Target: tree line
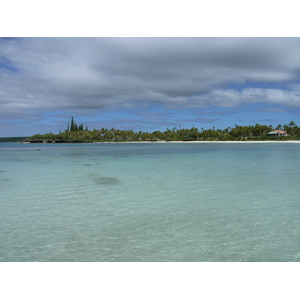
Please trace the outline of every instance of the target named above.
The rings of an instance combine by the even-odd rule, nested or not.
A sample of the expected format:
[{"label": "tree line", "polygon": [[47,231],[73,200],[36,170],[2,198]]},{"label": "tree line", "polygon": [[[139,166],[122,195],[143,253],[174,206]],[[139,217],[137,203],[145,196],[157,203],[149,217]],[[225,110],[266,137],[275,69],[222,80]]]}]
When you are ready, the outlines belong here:
[{"label": "tree line", "polygon": [[[78,124],[74,122],[74,117],[72,117],[71,120],[71,124],[69,127],[69,123],[68,121],[68,126],[67,131],[70,132],[79,131],[83,131],[84,129],[83,123],[82,122],[79,126]],[[88,131],[88,127],[87,128],[86,126],[85,131]]]},{"label": "tree line", "polygon": [[80,141],[85,142],[100,141],[107,142],[112,141],[116,142],[129,141],[158,141],[162,140],[169,141],[194,141],[209,140],[213,141],[240,140],[266,140],[274,137],[266,136],[269,132],[277,129],[286,131],[288,135],[287,137],[277,137],[275,138],[286,140],[294,139],[296,140],[300,139],[300,128],[292,121],[287,125],[278,124],[276,127],[265,125],[255,124],[257,125],[242,126],[236,125],[232,128],[228,127],[222,130],[213,128],[207,129],[201,128],[201,130],[194,127],[187,129],[181,128],[181,126],[170,129],[168,128],[164,131],[144,132],[140,131],[136,132],[132,130],[121,130],[113,128],[109,129],[94,129],[89,131],[87,126],[84,131],[83,124],[77,125],[72,117],[70,126],[63,132],[56,134],[51,133],[42,135],[35,135],[27,139],[27,141],[37,142],[45,140],[49,142],[54,141]]}]

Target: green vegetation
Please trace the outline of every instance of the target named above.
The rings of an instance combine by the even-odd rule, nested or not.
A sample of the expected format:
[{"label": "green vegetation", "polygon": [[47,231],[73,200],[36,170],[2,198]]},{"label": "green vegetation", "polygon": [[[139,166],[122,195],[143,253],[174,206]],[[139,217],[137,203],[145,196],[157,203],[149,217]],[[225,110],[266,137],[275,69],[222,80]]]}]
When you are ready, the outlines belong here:
[{"label": "green vegetation", "polygon": [[[82,122],[79,126],[74,122],[74,118],[72,116],[71,121],[71,125],[69,129],[69,124],[68,122],[68,127],[67,131],[73,132],[76,131],[83,131],[84,129],[83,128],[83,124]],[[87,129],[84,130],[89,131],[88,130],[88,127],[85,128]]]},{"label": "green vegetation", "polygon": [[[240,126],[236,125],[232,128],[228,127],[223,130],[214,128],[210,129],[206,129],[202,128],[200,131],[194,127],[190,129],[184,129],[179,126],[179,128],[175,127],[171,129],[167,129],[163,132],[159,131],[149,132],[135,132],[131,130],[107,129],[96,129],[89,131],[87,127],[83,130],[83,124],[78,126],[74,121],[72,116],[70,127],[68,123],[68,128],[65,132],[57,134],[52,134],[52,133],[41,135],[38,134],[25,139],[25,141],[34,142],[45,142],[49,143],[54,142],[113,142],[136,141],[157,141],[161,140],[170,141],[240,141],[246,140],[250,141],[255,140],[267,140],[271,139],[286,140],[300,140],[300,128],[293,121],[286,125],[279,124],[277,127],[256,124],[255,126]],[[268,133],[275,129],[280,129],[287,132],[288,136],[272,137],[267,136]]]},{"label": "green vegetation", "polygon": [[26,138],[24,137],[6,137],[4,138],[0,138],[0,142],[20,142],[24,140]]}]

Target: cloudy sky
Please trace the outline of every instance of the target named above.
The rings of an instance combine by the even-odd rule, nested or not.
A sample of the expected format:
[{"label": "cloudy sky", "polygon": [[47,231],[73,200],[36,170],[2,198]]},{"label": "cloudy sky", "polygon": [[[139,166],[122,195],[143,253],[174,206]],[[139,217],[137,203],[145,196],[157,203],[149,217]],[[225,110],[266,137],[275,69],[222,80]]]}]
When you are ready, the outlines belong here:
[{"label": "cloudy sky", "polygon": [[71,117],[78,123],[82,122],[91,129],[96,128],[113,128],[152,131],[181,126],[185,128],[218,128],[223,129],[228,126],[262,124],[270,125],[287,124],[292,120],[300,127],[300,38],[1,38],[0,46],[0,136],[28,136],[32,134],[64,131]]}]

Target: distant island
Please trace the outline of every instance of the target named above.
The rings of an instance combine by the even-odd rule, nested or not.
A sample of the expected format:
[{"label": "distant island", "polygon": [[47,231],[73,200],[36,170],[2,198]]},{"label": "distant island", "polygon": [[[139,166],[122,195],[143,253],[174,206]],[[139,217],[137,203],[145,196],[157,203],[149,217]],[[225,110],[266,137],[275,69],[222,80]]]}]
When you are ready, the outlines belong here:
[{"label": "distant island", "polygon": [[180,126],[171,129],[167,128],[165,131],[143,132],[142,131],[136,132],[132,130],[106,129],[98,129],[88,130],[88,127],[84,128],[83,124],[76,124],[73,117],[66,130],[57,134],[48,133],[43,135],[37,134],[22,140],[23,143],[82,143],[105,142],[150,141],[148,142],[163,141],[253,141],[276,140],[300,140],[300,128],[292,121],[287,125],[280,124],[275,127],[266,125],[242,126],[236,125],[232,128],[228,127],[222,130],[213,128],[207,129],[201,128],[201,130],[194,127],[190,129],[185,129]]},{"label": "distant island", "polygon": [[0,143],[3,142],[20,142],[24,141],[25,138],[26,140],[26,137],[0,137]]}]

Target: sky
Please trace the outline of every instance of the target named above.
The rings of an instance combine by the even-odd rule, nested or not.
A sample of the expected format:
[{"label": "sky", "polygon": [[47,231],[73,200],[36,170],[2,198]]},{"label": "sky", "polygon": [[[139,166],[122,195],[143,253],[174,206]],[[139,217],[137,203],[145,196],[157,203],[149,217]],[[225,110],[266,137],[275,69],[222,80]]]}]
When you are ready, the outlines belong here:
[{"label": "sky", "polygon": [[113,128],[125,130],[144,131],[166,130],[176,127],[189,128],[194,127],[207,129],[212,127],[223,129],[229,126],[262,124],[269,125],[287,124],[292,120],[300,127],[300,38],[253,37],[181,37],[140,37],[95,37],[87,38],[21,37],[21,38],[0,38],[0,137],[17,136],[30,136],[34,134],[57,133],[66,129],[72,116],[78,124],[82,123],[90,129]]}]

